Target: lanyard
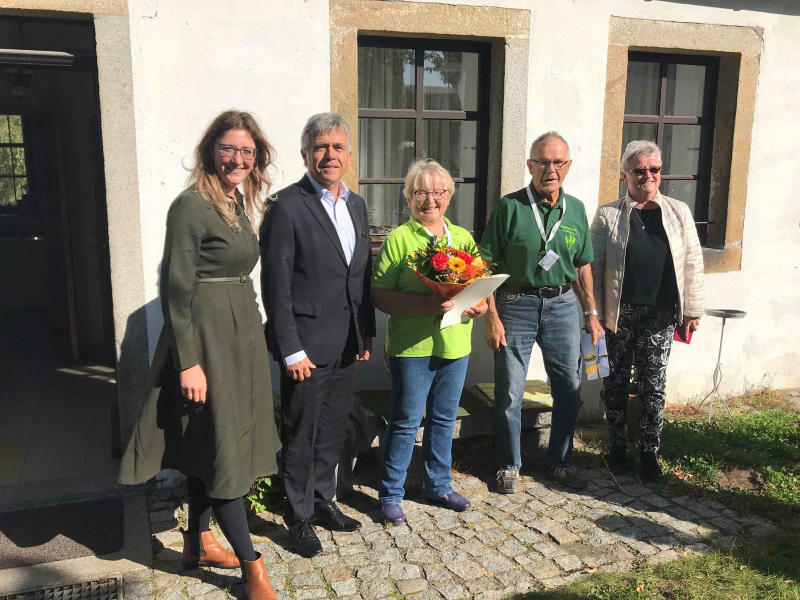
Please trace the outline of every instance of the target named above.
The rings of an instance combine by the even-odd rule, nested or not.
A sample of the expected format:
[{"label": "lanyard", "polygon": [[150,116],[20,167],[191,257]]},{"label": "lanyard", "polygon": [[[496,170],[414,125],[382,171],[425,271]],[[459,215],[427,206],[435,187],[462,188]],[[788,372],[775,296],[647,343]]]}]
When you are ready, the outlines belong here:
[{"label": "lanyard", "polygon": [[[447,239],[448,247],[452,247],[452,240],[450,232],[446,222],[443,221],[443,225],[445,233]],[[427,228],[428,227],[422,226],[431,238],[437,239],[436,236],[431,233]]]},{"label": "lanyard", "polygon": [[547,248],[547,244],[553,239],[565,216],[567,208],[566,195],[563,195],[562,200],[562,212],[561,216],[551,229],[549,236],[546,236],[544,226],[537,206],[530,190],[530,186],[526,186],[526,190],[532,210],[536,220],[537,225],[541,238],[545,244],[545,251]]}]

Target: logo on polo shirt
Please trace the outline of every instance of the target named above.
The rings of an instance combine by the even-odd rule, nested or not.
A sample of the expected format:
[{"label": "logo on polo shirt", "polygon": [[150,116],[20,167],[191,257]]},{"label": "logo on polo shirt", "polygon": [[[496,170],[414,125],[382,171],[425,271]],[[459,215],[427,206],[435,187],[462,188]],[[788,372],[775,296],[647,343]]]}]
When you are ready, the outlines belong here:
[{"label": "logo on polo shirt", "polygon": [[560,229],[563,232],[564,240],[568,249],[571,250],[575,244],[578,240],[577,236],[578,232],[575,228],[568,226],[562,225]]}]

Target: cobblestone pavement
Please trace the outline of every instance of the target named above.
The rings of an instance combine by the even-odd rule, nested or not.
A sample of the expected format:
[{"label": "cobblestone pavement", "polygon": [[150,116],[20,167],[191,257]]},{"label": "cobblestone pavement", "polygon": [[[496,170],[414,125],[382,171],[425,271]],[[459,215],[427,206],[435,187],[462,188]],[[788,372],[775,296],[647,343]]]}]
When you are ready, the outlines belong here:
[{"label": "cobblestone pavement", "polygon": [[[485,482],[471,475],[458,477],[454,486],[474,503],[471,509],[461,514],[408,498],[402,503],[409,522],[396,528],[380,524],[376,490],[362,486],[349,504],[340,505],[346,513],[362,521],[362,530],[352,533],[332,533],[316,528],[325,551],[312,559],[304,559],[287,550],[287,535],[281,517],[265,512],[251,521],[256,549],[262,553],[278,598],[302,600],[325,598],[374,600],[387,597],[405,597],[418,599],[501,598],[537,589],[560,586],[589,572],[629,570],[642,563],[664,563],[684,555],[709,553],[714,545],[726,545],[743,536],[767,535],[775,527],[762,518],[742,517],[713,500],[662,496],[630,477],[618,478],[618,486],[606,471],[587,470],[591,480],[587,489],[577,494],[549,481],[524,476],[522,489],[515,495],[499,495],[488,490]],[[157,535],[163,547],[156,553],[154,567],[123,575],[125,600],[156,598],[162,600],[193,598],[212,600],[244,597],[239,570],[196,569],[183,572],[180,561],[181,537],[177,529]]]}]

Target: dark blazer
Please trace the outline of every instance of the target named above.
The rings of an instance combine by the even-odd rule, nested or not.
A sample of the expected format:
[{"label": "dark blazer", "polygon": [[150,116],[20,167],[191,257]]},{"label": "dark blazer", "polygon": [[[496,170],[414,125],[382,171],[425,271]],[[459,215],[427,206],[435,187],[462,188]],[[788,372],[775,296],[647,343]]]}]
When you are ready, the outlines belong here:
[{"label": "dark blazer", "polygon": [[279,362],[302,349],[315,365],[327,365],[339,358],[347,341],[351,325],[354,324],[359,355],[364,351],[363,338],[375,336],[375,314],[369,298],[369,285],[372,273],[372,263],[369,230],[365,201],[351,191],[346,203],[357,235],[352,261],[348,267],[338,234],[306,174],[302,179],[278,192],[276,200],[270,203],[260,229],[262,295],[267,313],[266,334],[268,349]]}]

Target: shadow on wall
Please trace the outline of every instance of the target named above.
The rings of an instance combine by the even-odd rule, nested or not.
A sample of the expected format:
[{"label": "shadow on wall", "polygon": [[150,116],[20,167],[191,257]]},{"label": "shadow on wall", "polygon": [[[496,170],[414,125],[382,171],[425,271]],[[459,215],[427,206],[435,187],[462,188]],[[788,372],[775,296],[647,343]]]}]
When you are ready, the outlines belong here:
[{"label": "shadow on wall", "polygon": [[115,450],[115,456],[121,456],[129,441],[133,428],[147,396],[150,378],[149,346],[147,332],[147,310],[154,310],[160,303],[158,299],[154,299],[130,314],[126,322],[126,327],[120,348],[117,371],[120,437],[119,444]]}]

